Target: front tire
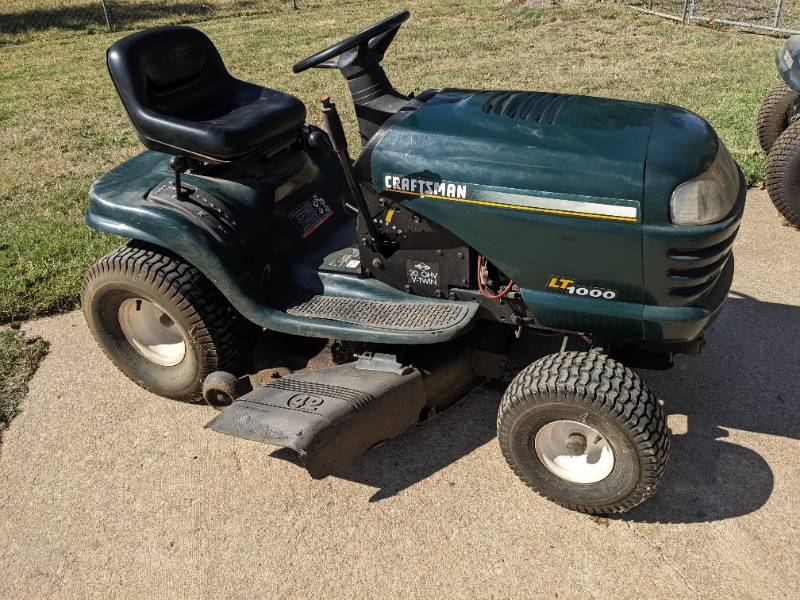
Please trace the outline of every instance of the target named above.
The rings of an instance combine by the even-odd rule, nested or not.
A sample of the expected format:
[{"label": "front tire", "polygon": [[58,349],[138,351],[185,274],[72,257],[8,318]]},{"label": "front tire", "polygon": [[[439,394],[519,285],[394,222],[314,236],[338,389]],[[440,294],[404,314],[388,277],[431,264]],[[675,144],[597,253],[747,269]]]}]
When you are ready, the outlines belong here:
[{"label": "front tire", "polygon": [[669,436],[665,419],[655,396],[630,369],[599,352],[565,352],[547,356],[533,363],[517,375],[505,392],[498,414],[497,428],[500,447],[508,463],[520,479],[542,496],[570,509],[591,514],[603,514],[628,511],[652,495],[662,478],[669,451]]},{"label": "front tire", "polygon": [[768,93],[762,103],[757,116],[757,135],[760,145],[765,153],[769,154],[775,142],[789,125],[789,119],[800,94],[791,89],[781,82]]},{"label": "front tire", "polygon": [[781,135],[775,143],[767,158],[765,179],[768,192],[771,200],[779,212],[793,227],[800,229],[800,121],[789,126]]},{"label": "front tire", "polygon": [[164,397],[185,401],[196,401],[201,398],[203,380],[209,373],[219,370],[236,371],[252,345],[251,327],[230,305],[218,290],[194,267],[158,248],[136,242],[132,242],[101,259],[86,273],[81,292],[81,305],[88,326],[103,351],[123,374],[144,388]]}]

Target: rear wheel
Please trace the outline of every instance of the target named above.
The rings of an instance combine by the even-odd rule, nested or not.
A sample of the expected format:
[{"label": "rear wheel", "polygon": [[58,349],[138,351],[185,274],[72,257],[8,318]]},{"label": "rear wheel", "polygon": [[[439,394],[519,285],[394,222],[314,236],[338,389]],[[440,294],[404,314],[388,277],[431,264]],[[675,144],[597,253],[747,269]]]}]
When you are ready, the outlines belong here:
[{"label": "rear wheel", "polygon": [[780,136],[773,146],[768,156],[766,166],[766,185],[770,198],[777,209],[786,220],[794,227],[800,229],[800,121],[789,126]]},{"label": "rear wheel", "polygon": [[543,357],[518,374],[505,392],[498,415],[498,438],[502,452],[512,469],[527,485],[548,499],[576,511],[597,514],[623,512],[643,502],[654,492],[662,477],[668,456],[669,440],[665,419],[655,396],[629,368],[598,352],[565,352]]},{"label": "rear wheel", "polygon": [[211,372],[222,369],[237,371],[252,347],[252,328],[230,305],[218,290],[194,267],[158,248],[133,242],[100,259],[88,272],[83,283],[81,295],[82,308],[88,325],[102,350],[125,375],[141,386],[159,395],[185,401],[200,400],[204,378]]},{"label": "rear wheel", "polygon": [[765,153],[769,154],[775,142],[781,134],[789,125],[789,120],[794,110],[799,94],[781,82],[772,89],[765,98],[759,110],[757,118],[757,135],[760,144]]}]

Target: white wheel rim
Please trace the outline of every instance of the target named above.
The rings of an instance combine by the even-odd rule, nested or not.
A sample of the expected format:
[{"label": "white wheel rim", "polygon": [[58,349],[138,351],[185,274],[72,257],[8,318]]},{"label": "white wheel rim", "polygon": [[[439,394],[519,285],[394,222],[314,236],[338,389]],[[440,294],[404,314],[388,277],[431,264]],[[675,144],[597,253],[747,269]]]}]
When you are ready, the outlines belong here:
[{"label": "white wheel rim", "polygon": [[[558,420],[546,424],[537,432],[534,442],[534,449],[539,459],[546,468],[559,477],[570,482],[587,484],[599,482],[609,476],[614,467],[615,459],[613,450],[605,438],[595,429],[583,423],[569,420]],[[568,446],[568,441],[585,440],[585,447],[582,452],[575,454],[575,448],[571,452]]]},{"label": "white wheel rim", "polygon": [[184,359],[186,352],[186,344],[183,332],[168,313],[152,301],[142,298],[128,298],[121,303],[118,312],[120,327],[128,342],[146,359],[161,366],[174,366],[178,364]]}]

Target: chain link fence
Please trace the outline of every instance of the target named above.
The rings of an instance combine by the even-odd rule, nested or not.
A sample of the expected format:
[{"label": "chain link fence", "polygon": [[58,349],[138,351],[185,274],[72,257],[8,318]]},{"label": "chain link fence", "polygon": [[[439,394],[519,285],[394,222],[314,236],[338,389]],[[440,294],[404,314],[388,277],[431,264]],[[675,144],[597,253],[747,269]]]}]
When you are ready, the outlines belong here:
[{"label": "chain link fence", "polygon": [[323,0],[272,0],[0,0],[0,44],[24,42],[45,38],[63,37],[68,35],[132,29],[155,25],[194,22],[220,17],[231,17],[274,12],[309,7],[322,4]]},{"label": "chain link fence", "polygon": [[633,8],[639,11],[686,23],[697,22],[740,27],[757,31],[786,35],[800,34],[800,8],[797,4],[797,0],[635,0],[631,3]]}]

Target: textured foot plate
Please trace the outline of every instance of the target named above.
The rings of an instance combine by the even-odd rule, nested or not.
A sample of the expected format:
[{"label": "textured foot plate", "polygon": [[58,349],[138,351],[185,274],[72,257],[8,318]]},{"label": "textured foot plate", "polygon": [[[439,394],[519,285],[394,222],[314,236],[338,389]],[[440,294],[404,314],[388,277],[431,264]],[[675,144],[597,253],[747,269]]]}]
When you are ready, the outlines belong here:
[{"label": "textured foot plate", "polygon": [[292,315],[313,318],[331,320],[388,330],[425,332],[445,330],[467,324],[473,317],[476,311],[464,303],[449,302],[393,302],[329,296],[316,296],[288,308],[286,312]]}]

